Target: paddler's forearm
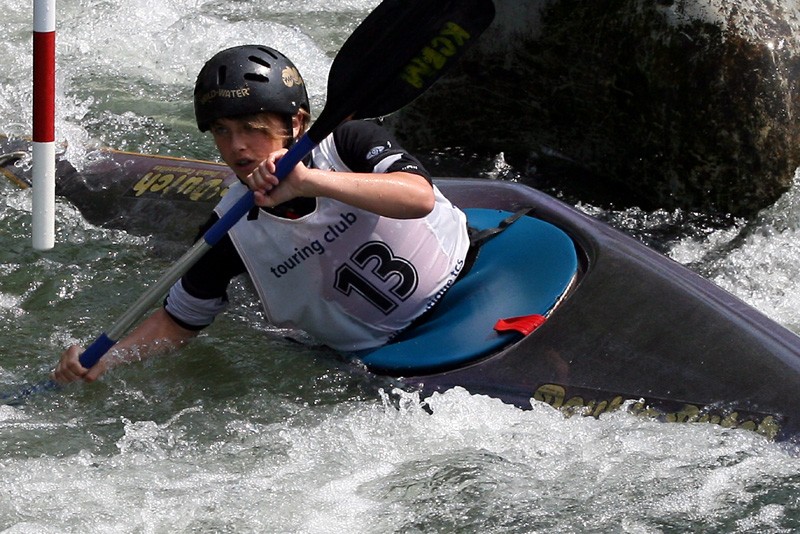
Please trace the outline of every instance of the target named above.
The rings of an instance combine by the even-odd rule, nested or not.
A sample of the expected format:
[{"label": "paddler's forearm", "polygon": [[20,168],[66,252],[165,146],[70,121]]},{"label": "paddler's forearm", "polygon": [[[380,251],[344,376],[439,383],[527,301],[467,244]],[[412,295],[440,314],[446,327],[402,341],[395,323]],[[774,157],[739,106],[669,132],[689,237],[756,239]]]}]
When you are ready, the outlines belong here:
[{"label": "paddler's forearm", "polygon": [[109,369],[121,364],[144,360],[154,355],[178,348],[196,335],[196,332],[182,328],[162,308],[152,314],[127,336],[110,349],[92,368],[86,369],[80,363],[81,348],[74,344],[63,352],[59,361],[51,374],[51,379],[62,384],[78,381],[94,382]]},{"label": "paddler's forearm", "polygon": [[329,197],[359,208],[387,217],[401,219],[419,218],[428,215],[433,209],[435,200],[432,187],[423,176],[404,172],[380,173],[354,173],[321,171],[309,168],[308,174],[315,177],[307,180],[313,183],[310,196],[320,196]]},{"label": "paddler's forearm", "polygon": [[183,328],[174,321],[164,309],[160,308],[143,321],[129,334],[108,351],[101,360],[105,360],[106,369],[121,364],[144,360],[150,357],[177,349],[196,336],[197,332]]}]

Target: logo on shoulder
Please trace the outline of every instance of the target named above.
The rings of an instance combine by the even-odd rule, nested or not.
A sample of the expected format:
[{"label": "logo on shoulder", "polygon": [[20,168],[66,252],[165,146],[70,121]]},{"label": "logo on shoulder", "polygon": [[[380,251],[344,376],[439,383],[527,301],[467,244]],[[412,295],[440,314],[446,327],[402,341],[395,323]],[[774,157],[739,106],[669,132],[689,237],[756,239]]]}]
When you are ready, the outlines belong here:
[{"label": "logo on shoulder", "polygon": [[368,160],[373,158],[377,156],[386,150],[387,148],[386,146],[380,145],[382,146],[377,146],[373,148],[368,152],[366,156]]}]

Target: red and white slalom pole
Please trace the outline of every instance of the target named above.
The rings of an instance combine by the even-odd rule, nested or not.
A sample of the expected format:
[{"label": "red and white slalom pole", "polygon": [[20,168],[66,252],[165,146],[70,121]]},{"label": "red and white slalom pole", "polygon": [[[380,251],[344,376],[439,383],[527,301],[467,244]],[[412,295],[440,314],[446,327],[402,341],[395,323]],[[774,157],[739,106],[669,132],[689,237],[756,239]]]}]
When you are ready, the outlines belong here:
[{"label": "red and white slalom pole", "polygon": [[40,250],[48,250],[54,247],[55,221],[55,0],[34,0],[33,63],[33,174],[32,239],[34,248]]}]

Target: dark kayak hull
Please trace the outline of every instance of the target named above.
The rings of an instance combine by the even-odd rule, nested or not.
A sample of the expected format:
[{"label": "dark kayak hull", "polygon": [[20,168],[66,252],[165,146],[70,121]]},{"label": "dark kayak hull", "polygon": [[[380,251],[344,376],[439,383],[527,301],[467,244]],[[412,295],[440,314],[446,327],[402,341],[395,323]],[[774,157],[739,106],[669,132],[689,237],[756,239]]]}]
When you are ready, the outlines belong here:
[{"label": "dark kayak hull", "polygon": [[[528,409],[532,398],[557,406],[597,415],[628,402],[628,409],[677,421],[710,421],[732,427],[749,428],[776,439],[790,439],[800,432],[800,337],[697,274],[614,229],[545,194],[519,184],[489,179],[437,179],[438,187],[456,204],[464,208],[487,208],[513,212],[526,207],[534,207],[533,215],[558,227],[573,239],[580,259],[579,277],[565,299],[542,326],[522,339],[489,356],[454,369],[414,376],[398,371],[404,385],[421,388],[426,394],[458,386]],[[57,192],[75,204],[89,221],[186,244],[235,177],[224,167],[216,164],[110,151],[79,172],[63,161],[58,164]],[[1,171],[21,187],[30,179],[27,171],[7,157]],[[23,141],[0,140],[5,153],[29,149]]]},{"label": "dark kayak hull", "polygon": [[708,420],[729,426],[751,428],[783,440],[799,433],[800,337],[697,274],[622,233],[545,194],[517,184],[483,180],[443,180],[439,188],[458,205],[513,210],[525,205],[535,206],[535,216],[560,227],[573,238],[584,257],[584,272],[577,286],[546,323],[529,336],[493,356],[466,367],[434,375],[409,378],[408,383],[419,383],[426,393],[461,386],[474,393],[488,394],[522,407],[530,406],[530,398],[599,413],[626,400],[635,401],[632,410],[658,412],[667,420]]}]

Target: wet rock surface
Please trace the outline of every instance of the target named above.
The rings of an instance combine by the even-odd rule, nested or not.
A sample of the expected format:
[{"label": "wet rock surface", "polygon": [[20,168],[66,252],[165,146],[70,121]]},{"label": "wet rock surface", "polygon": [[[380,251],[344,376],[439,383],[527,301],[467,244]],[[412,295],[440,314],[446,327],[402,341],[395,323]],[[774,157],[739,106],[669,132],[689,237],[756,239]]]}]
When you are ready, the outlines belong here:
[{"label": "wet rock surface", "polygon": [[789,186],[800,161],[800,142],[797,122],[800,27],[797,2],[694,0],[555,0],[530,4],[509,0],[496,0],[498,19],[451,75],[387,122],[409,149],[422,150],[435,173],[459,174],[459,163],[443,161],[437,154],[456,152],[489,155],[501,153],[516,177],[541,188],[558,190],[570,197],[620,206],[636,205],[645,209],[678,208],[748,217],[774,202]]}]

